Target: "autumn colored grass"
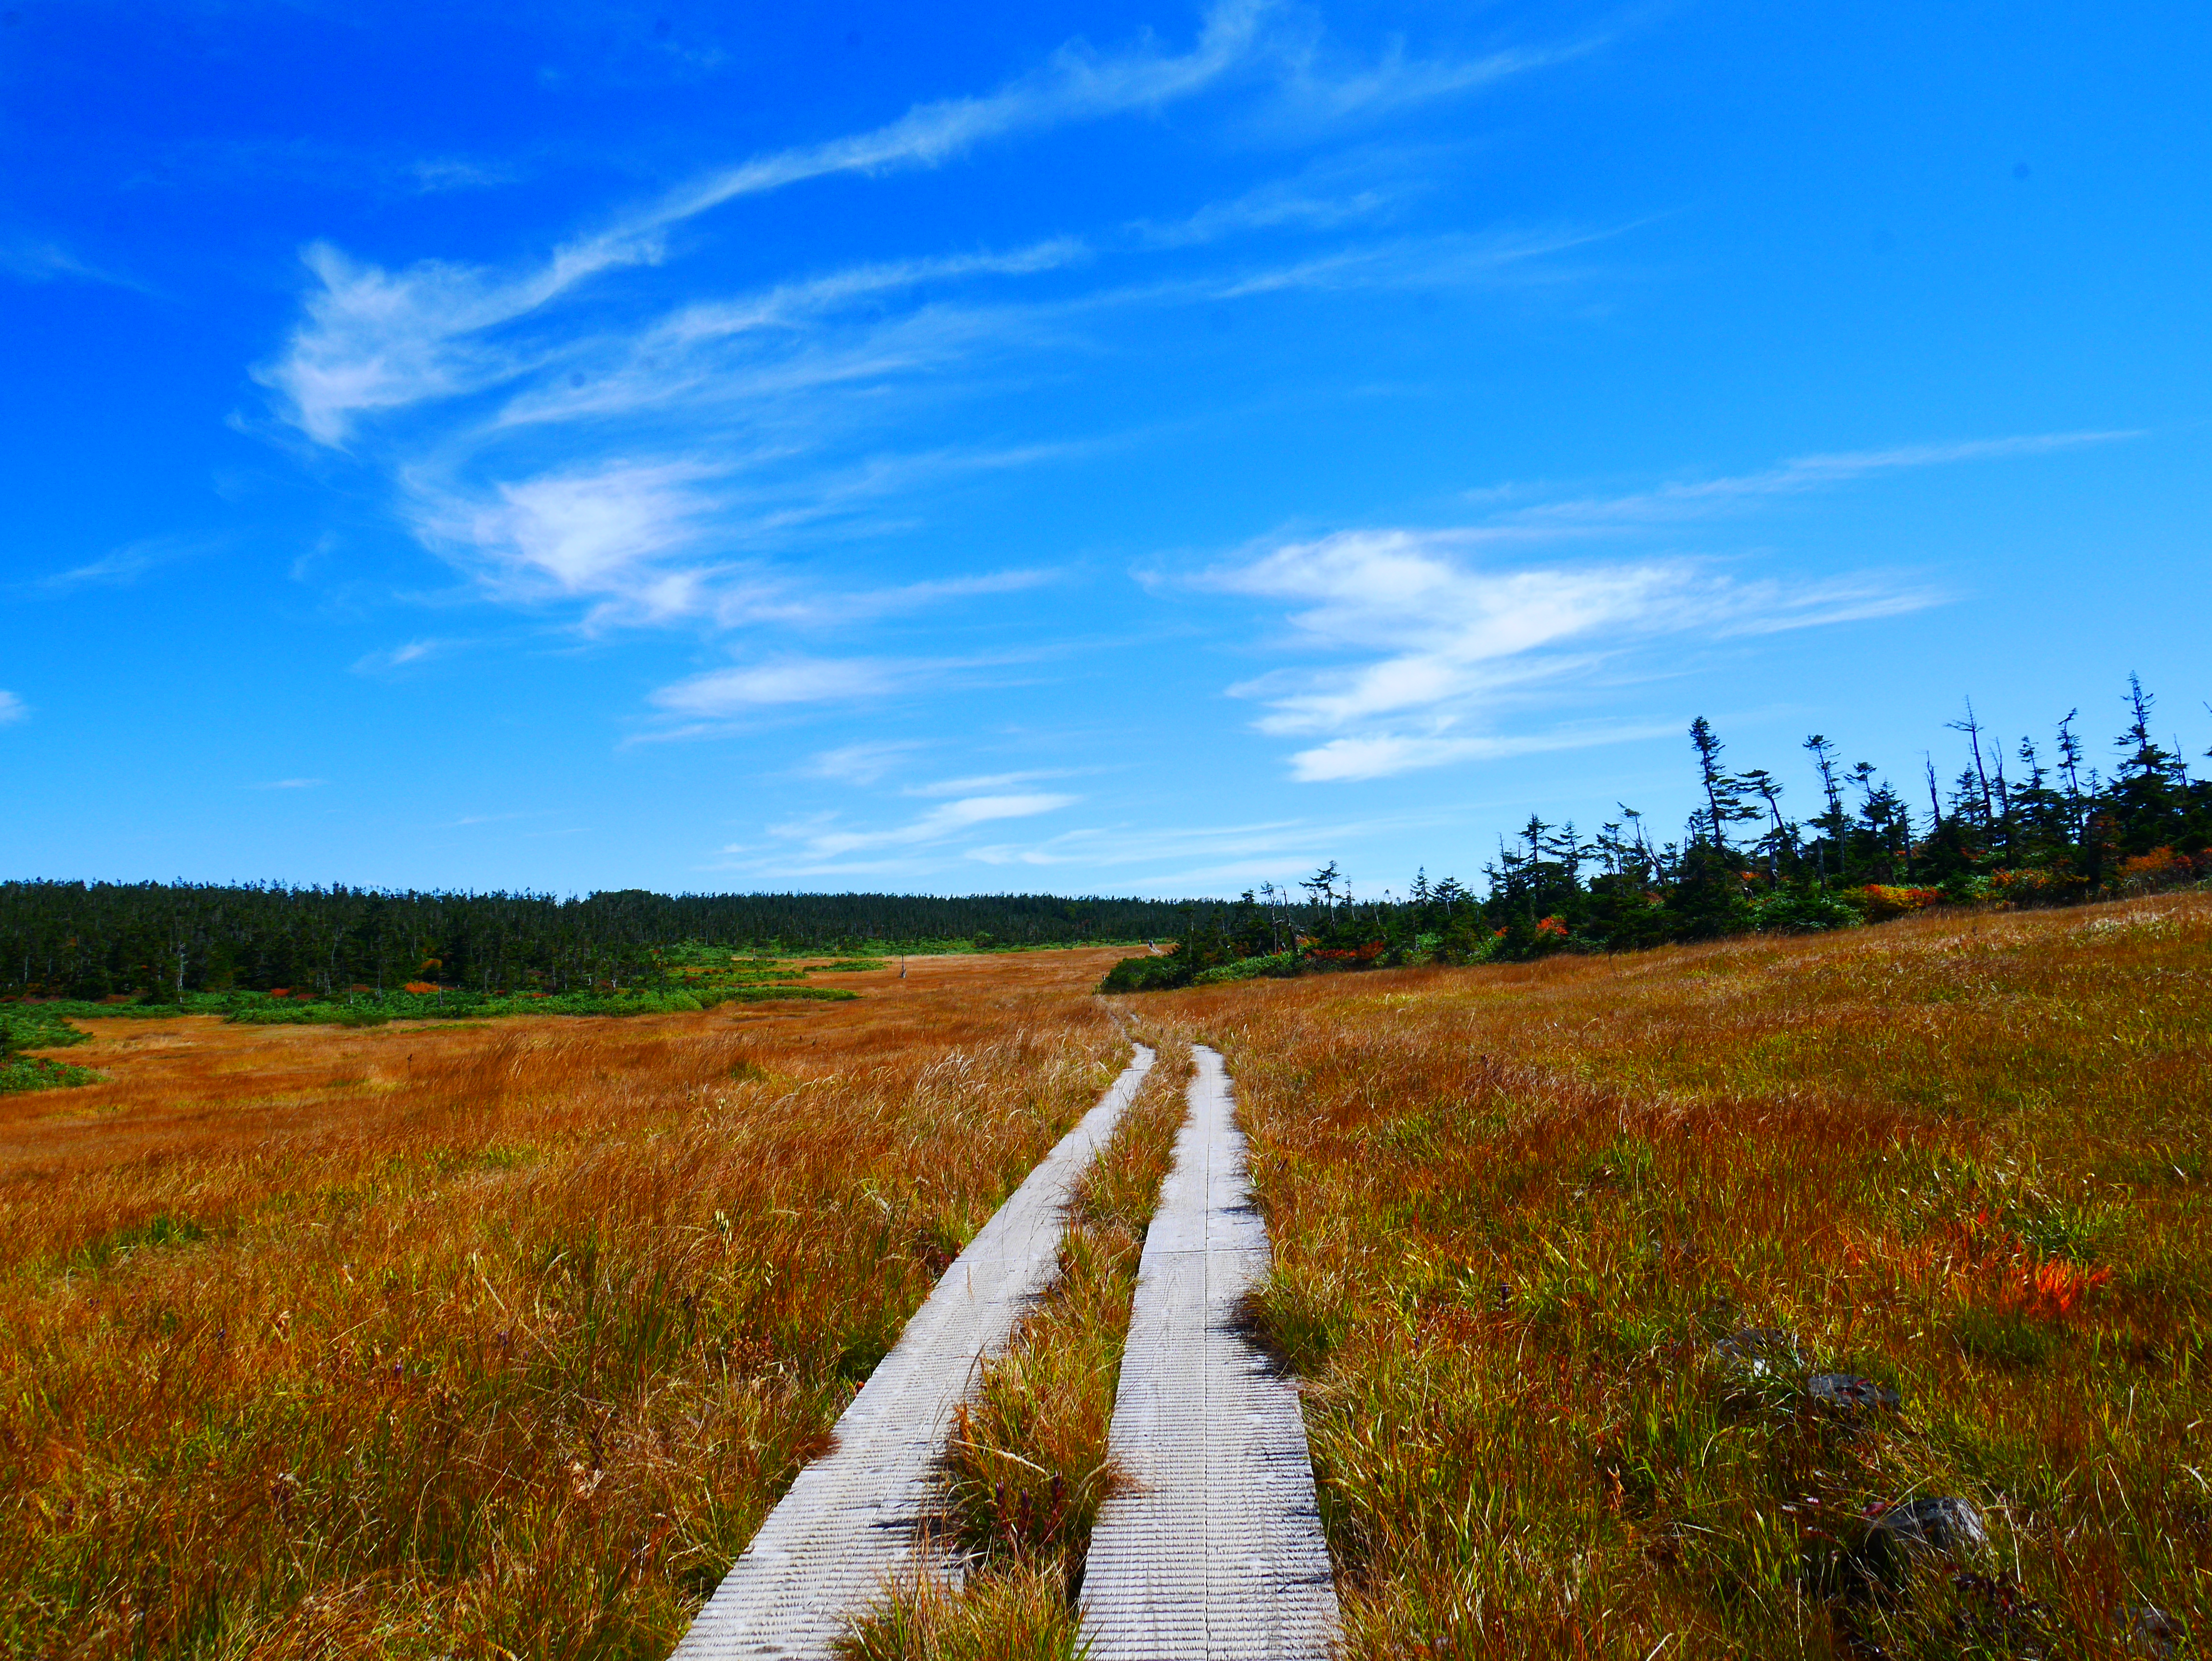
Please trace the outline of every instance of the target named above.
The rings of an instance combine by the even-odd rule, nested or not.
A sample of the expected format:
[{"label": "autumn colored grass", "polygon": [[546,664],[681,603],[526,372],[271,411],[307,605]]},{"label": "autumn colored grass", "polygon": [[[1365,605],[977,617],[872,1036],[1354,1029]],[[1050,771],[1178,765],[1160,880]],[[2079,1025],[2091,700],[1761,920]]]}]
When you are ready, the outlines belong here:
[{"label": "autumn colored grass", "polygon": [[1187,1108],[1184,1095],[1193,1068],[1188,1043],[1166,1041],[1135,1102],[1073,1196],[1054,1284],[1017,1328],[1006,1353],[984,1368],[973,1399],[957,1410],[945,1457],[942,1514],[931,1524],[934,1544],[963,1570],[957,1590],[926,1573],[892,1588],[856,1623],[842,1650],[850,1661],[1073,1661],[1079,1650],[1081,1576],[1097,1510],[1116,1485],[1107,1438],[1143,1242]]},{"label": "autumn colored grass", "polygon": [[[1423,970],[1197,989],[1144,999],[1147,1019],[1221,1046],[1235,1078],[1277,1261],[1256,1315],[1298,1372],[1352,1657],[2065,1656],[2193,1653],[2212,1638],[2212,1393],[2205,1350],[2212,1323],[2212,897],[2197,893],[2040,915],[1938,912],[1871,929],[1462,970]],[[1978,1509],[1989,1543],[1947,1554],[1903,1542],[1881,1522],[1913,1500],[1950,1496]],[[1898,1407],[1823,1404],[1812,1375],[1838,1372],[1898,1392]]]},{"label": "autumn colored grass", "polygon": [[96,1042],[68,1053],[106,1080],[83,1088],[0,1096],[0,1653],[61,1657],[663,1656],[948,1261],[1125,1062],[1128,1047],[1105,1007],[1086,995],[1112,952],[911,960],[908,976],[853,975],[860,1001],[603,1019],[505,1020],[467,1026],[251,1027],[202,1019],[89,1021]]}]

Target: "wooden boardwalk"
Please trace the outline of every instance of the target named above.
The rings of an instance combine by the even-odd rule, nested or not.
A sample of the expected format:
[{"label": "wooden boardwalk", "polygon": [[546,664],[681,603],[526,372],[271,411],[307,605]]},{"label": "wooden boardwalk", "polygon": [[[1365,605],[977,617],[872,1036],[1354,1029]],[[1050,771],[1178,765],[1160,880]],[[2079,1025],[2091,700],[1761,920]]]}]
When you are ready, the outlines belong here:
[{"label": "wooden boardwalk", "polygon": [[1045,1158],[954,1262],[836,1425],[836,1450],[803,1469],[674,1652],[677,1661],[733,1661],[737,1657],[828,1658],[838,1636],[893,1576],[913,1567],[919,1527],[953,1410],[972,1387],[978,1361],[1003,1349],[1024,1308],[1048,1286],[1056,1269],[1066,1199],[1128,1106],[1154,1057],[1140,1045],[1135,1059],[1099,1103]]},{"label": "wooden boardwalk", "polygon": [[1251,1207],[1243,1135],[1236,1123],[1229,1080],[1218,1055],[1200,1046],[1188,1117],[1145,1246],[1110,1433],[1110,1450],[1134,1481],[1131,1490],[1107,1502],[1093,1534],[1084,1584],[1084,1635],[1091,1661],[1321,1661],[1340,1631],[1331,1563],[1322,1533],[1297,1396],[1239,1331],[1242,1302],[1270,1260],[1265,1224]]}]

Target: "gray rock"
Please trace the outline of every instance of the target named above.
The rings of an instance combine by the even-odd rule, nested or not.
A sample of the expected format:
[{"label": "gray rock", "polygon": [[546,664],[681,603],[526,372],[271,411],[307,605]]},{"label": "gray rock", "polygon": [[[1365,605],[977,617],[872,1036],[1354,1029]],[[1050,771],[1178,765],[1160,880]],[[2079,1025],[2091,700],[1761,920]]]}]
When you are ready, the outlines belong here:
[{"label": "gray rock", "polygon": [[1783,1329],[1745,1328],[1716,1343],[1714,1353],[1724,1361],[1734,1363],[1754,1378],[1796,1366],[1798,1359],[1797,1342],[1794,1335]]},{"label": "gray rock", "polygon": [[2154,1658],[2154,1661],[2164,1661],[2174,1652],[2184,1634],[2180,1621],[2154,1605],[2124,1605],[2117,1613],[2129,1654]]},{"label": "gray rock", "polygon": [[1844,1372],[1814,1373],[1808,1383],[1808,1394],[1821,1406],[1853,1412],[1867,1409],[1897,1409],[1900,1400],[1899,1392],[1863,1377]]},{"label": "gray rock", "polygon": [[1875,1535],[1899,1544],[1930,1549],[1955,1557],[1985,1548],[1988,1536],[1979,1511],[1967,1500],[1950,1496],[1917,1498],[1885,1509],[1872,1523]]}]

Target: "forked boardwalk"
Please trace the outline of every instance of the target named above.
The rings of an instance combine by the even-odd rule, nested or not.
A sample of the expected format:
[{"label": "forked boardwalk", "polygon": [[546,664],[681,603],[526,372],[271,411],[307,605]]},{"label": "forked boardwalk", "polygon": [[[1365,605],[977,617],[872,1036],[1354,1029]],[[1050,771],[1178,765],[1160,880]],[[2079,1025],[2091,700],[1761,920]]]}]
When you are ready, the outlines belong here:
[{"label": "forked boardwalk", "polygon": [[977,1359],[1002,1350],[1024,1306],[1048,1287],[1055,1269],[1066,1199],[1129,1104],[1154,1058],[1152,1050],[1138,1045],[1135,1059],[1100,1102],[1042,1160],[951,1267],[836,1424],[835,1451],[803,1469],[674,1652],[678,1661],[744,1657],[828,1657],[837,1635],[890,1578],[912,1562],[917,1531],[952,1411],[970,1386]]},{"label": "forked boardwalk", "polygon": [[1084,1585],[1084,1634],[1091,1661],[1195,1661],[1199,1657],[1275,1661],[1327,1656],[1338,1630],[1338,1610],[1297,1396],[1238,1331],[1241,1299],[1268,1264],[1266,1226],[1251,1208],[1244,1148],[1220,1056],[1200,1046],[1187,1117],[1145,1246],[1109,1442],[1133,1484],[1104,1506],[1092,1536]]}]

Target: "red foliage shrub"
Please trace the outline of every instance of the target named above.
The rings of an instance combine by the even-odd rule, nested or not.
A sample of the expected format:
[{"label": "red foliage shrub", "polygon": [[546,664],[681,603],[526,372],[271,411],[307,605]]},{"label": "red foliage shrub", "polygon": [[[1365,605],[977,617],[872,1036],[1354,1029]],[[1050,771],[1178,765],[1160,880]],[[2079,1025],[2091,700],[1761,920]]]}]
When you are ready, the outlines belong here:
[{"label": "red foliage shrub", "polygon": [[1857,910],[1868,922],[1880,922],[1938,904],[1942,897],[1938,889],[1870,884],[1861,888],[1847,891],[1838,897]]},{"label": "red foliage shrub", "polygon": [[1376,961],[1387,950],[1387,941],[1376,940],[1354,949],[1332,948],[1316,949],[1308,954],[1310,959],[1317,962],[1338,964],[1351,966],[1365,966]]}]

